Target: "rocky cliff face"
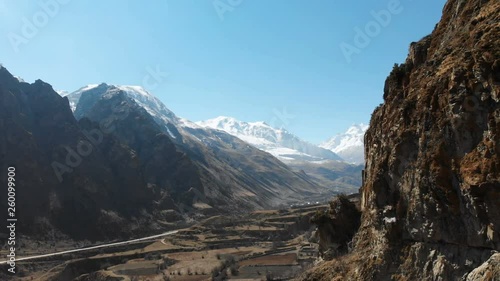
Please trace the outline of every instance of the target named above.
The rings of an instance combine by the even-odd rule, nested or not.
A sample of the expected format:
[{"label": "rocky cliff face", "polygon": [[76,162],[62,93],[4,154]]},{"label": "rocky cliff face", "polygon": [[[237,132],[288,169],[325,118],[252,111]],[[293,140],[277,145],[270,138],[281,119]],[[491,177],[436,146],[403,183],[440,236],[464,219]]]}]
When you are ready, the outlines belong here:
[{"label": "rocky cliff face", "polygon": [[499,280],[498,255],[493,252],[500,250],[500,2],[495,0],[449,0],[444,8],[442,19],[431,35],[411,44],[408,58],[404,64],[396,65],[386,81],[384,93],[384,103],[374,111],[365,139],[366,170],[361,190],[362,224],[355,238],[356,249],[342,262],[337,260],[323,265],[308,275],[307,280],[330,280],[336,276],[348,280]]}]

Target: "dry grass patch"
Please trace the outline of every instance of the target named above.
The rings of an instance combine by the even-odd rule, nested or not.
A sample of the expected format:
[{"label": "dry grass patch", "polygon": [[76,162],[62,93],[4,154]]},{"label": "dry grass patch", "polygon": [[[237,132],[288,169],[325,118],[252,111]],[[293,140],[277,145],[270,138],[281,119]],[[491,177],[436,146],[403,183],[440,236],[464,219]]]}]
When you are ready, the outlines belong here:
[{"label": "dry grass patch", "polygon": [[272,255],[255,258],[242,261],[238,264],[241,266],[258,265],[293,265],[297,264],[297,254],[293,253],[287,253],[289,254],[279,255]]},{"label": "dry grass patch", "polygon": [[242,247],[238,249],[230,248],[214,250],[210,250],[197,252],[183,252],[168,254],[164,256],[176,260],[177,263],[168,267],[167,271],[175,273],[176,276],[179,277],[178,273],[180,270],[182,276],[191,274],[195,276],[204,274],[209,275],[213,269],[221,264],[226,256],[243,256],[243,255],[255,252],[262,252],[262,249],[255,247]]}]

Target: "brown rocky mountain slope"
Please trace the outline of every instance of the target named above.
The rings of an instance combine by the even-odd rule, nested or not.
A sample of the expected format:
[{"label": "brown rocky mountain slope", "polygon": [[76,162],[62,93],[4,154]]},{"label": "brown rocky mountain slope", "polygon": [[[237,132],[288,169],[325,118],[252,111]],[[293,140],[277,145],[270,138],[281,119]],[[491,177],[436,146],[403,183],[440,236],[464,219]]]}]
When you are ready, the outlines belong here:
[{"label": "brown rocky mountain slope", "polygon": [[396,65],[385,83],[384,104],[375,109],[365,140],[366,167],[361,194],[362,219],[360,228],[354,239],[355,248],[350,254],[322,264],[302,277],[307,280],[500,280],[500,217],[500,0],[449,0],[444,7],[442,19],[431,34],[410,46],[409,56],[404,64]]},{"label": "brown rocky mountain slope", "polygon": [[[59,96],[48,83],[38,80],[32,84],[19,81],[7,69],[0,65],[0,167],[5,172],[9,166],[16,168],[16,218],[23,222],[16,230],[19,237],[31,236],[41,240],[50,240],[71,238],[79,240],[113,240],[164,232],[173,228],[181,228],[190,222],[215,214],[234,214],[260,208],[269,208],[280,204],[301,202],[305,199],[322,198],[331,194],[330,190],[317,184],[306,175],[295,172],[273,156],[223,132],[196,128],[180,133],[178,128],[170,124],[160,123],[142,106],[117,87],[104,84],[82,94],[76,109],[81,113],[77,121],[71,110],[68,98]],[[0,207],[7,211],[7,193],[0,193]],[[0,242],[7,238],[8,229],[4,228],[0,233]],[[7,177],[2,177],[0,183],[7,187]]]}]

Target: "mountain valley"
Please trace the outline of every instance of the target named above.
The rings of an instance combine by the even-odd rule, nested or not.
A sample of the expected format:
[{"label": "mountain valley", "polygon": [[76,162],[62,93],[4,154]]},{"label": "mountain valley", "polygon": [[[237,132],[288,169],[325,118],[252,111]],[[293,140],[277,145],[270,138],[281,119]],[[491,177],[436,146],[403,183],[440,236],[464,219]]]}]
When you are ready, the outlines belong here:
[{"label": "mountain valley", "polygon": [[[500,280],[500,0],[446,0],[440,19],[430,34],[411,44],[403,64],[396,63],[379,89],[382,103],[373,110],[369,124],[349,122],[366,118],[355,98],[373,98],[371,81],[381,61],[387,65],[388,40],[383,51],[375,43],[354,53],[360,58],[375,52],[378,59],[321,64],[332,41],[315,38],[337,29],[322,30],[324,11],[302,6],[292,15],[293,1],[279,13],[309,18],[307,29],[283,20],[283,34],[260,34],[257,41],[250,41],[250,29],[272,26],[243,21],[257,4],[226,6],[226,24],[213,26],[212,19],[182,27],[182,35],[174,36],[178,28],[155,30],[139,31],[141,38],[166,36],[172,41],[141,46],[142,57],[113,49],[114,55],[130,54],[130,64],[156,59],[156,47],[176,71],[176,79],[154,90],[144,85],[86,84],[89,77],[122,82],[133,76],[107,53],[105,69],[94,59],[96,74],[75,76],[66,85],[48,68],[46,75],[64,90],[54,90],[52,85],[39,79],[30,84],[0,64],[0,167],[5,174],[0,179],[4,192],[0,196],[4,225],[0,230],[0,280],[39,281],[254,281],[273,280],[308,281],[411,281],[493,281]],[[265,116],[276,102],[299,107],[303,119],[287,128],[268,125],[273,122],[238,120],[236,116]],[[387,10],[370,13],[380,24],[384,27],[384,36],[376,37],[379,43],[398,32],[421,34],[389,20],[396,14],[390,2]],[[159,6],[142,3],[131,8],[146,23]],[[195,11],[178,2],[170,4],[184,21]],[[190,48],[198,50],[200,43],[212,56],[198,56]],[[176,101],[157,98],[171,90]],[[181,117],[187,103],[194,119]],[[120,23],[127,37],[137,31]],[[145,81],[158,74],[147,67]],[[26,78],[41,72],[32,64],[34,72],[26,71]],[[70,47],[64,58],[82,50]],[[252,50],[256,55],[244,63],[242,52],[250,56]],[[75,3],[70,9],[80,10],[87,3]],[[328,131],[346,125],[343,134]],[[111,37],[101,45],[103,50],[115,40]],[[412,8],[432,8],[413,1]],[[325,125],[320,134],[312,131],[319,124]],[[116,17],[105,10],[107,20],[114,21]],[[81,88],[69,92],[64,85],[76,86]],[[52,43],[74,45],[70,35],[68,41]],[[267,9],[258,19],[266,22]],[[26,57],[33,50],[23,45]],[[222,53],[227,61],[217,65]],[[53,32],[54,25],[39,34]],[[322,76],[332,70],[337,76]],[[243,109],[250,97],[254,103]],[[342,75],[356,70],[354,77]],[[384,14],[390,22],[383,26]],[[347,100],[352,108],[342,108]],[[174,49],[178,39],[182,48]],[[197,115],[201,106],[208,109]]]}]

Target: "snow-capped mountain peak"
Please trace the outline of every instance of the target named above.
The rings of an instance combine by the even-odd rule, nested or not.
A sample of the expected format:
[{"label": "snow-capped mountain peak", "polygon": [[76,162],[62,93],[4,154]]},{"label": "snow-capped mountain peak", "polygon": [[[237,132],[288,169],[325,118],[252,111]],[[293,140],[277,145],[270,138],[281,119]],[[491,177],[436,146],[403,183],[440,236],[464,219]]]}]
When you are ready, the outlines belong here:
[{"label": "snow-capped mountain peak", "polygon": [[78,115],[77,105],[82,95],[88,93],[99,97],[101,96],[105,98],[110,95],[113,95],[117,93],[124,93],[127,97],[131,99],[139,106],[146,110],[149,115],[156,120],[157,123],[162,125],[172,138],[176,138],[180,135],[171,131],[168,124],[193,127],[196,126],[187,120],[179,118],[170,110],[156,97],[141,86],[123,85],[111,85],[104,83],[99,84],[89,84],[72,93],[67,96],[70,102],[71,109]]},{"label": "snow-capped mountain peak", "polygon": [[360,124],[355,124],[350,127],[346,132],[345,134],[348,135],[354,135],[359,136],[360,134],[364,134],[368,128],[368,127],[369,126],[362,123]]},{"label": "snow-capped mountain peak", "polygon": [[132,99],[152,115],[157,116],[163,114],[169,117],[174,118],[175,116],[161,101],[142,87],[141,86],[123,85],[111,85],[104,83],[99,84],[90,84],[83,87],[70,94],[64,91],[57,91],[61,96],[65,96],[69,97],[71,109],[74,111],[76,110],[76,106],[80,98],[83,93],[96,90],[102,94],[112,91],[120,91],[125,92],[126,95]]},{"label": "snow-capped mountain peak", "polygon": [[127,85],[123,86],[114,86],[124,92],[131,98],[141,106],[148,111],[148,113],[154,117],[163,115],[169,118],[170,121],[176,120],[177,118],[174,113],[167,108],[160,100],[143,88],[139,86],[130,86]]},{"label": "snow-capped mountain peak", "polygon": [[258,135],[263,137],[267,139],[279,137],[283,130],[273,128],[264,122],[246,122],[240,121],[231,117],[221,116],[216,118],[203,121],[197,122],[198,125],[205,127],[222,130],[231,133],[248,136],[253,135]]},{"label": "snow-capped mountain peak", "polygon": [[368,129],[368,125],[362,124],[355,124],[350,127],[345,133],[339,134],[332,138],[321,144],[320,143],[320,147],[330,150],[338,154],[344,159],[349,162],[358,164],[364,162],[364,135],[367,129]]},{"label": "snow-capped mountain peak", "polygon": [[67,91],[63,90],[59,90],[55,91],[61,96],[64,97],[68,97],[70,105],[71,111],[75,112],[78,102],[83,92],[96,88],[101,85],[105,85],[108,86],[104,83],[100,84],[90,84],[83,87],[71,93]]},{"label": "snow-capped mountain peak", "polygon": [[274,128],[262,121],[256,122],[248,122],[240,121],[231,117],[221,116],[208,120],[195,123],[199,126],[223,131],[237,137],[242,140],[260,149],[270,153],[283,161],[303,160],[308,161],[331,160],[343,160],[338,156],[332,152],[302,140],[284,129],[280,129]]}]

